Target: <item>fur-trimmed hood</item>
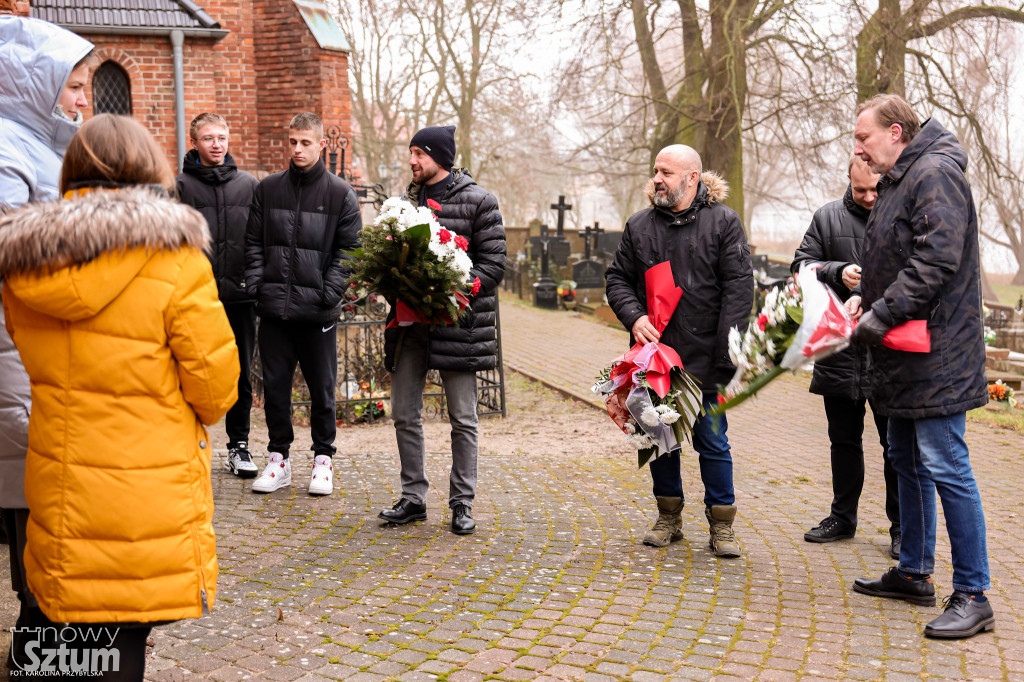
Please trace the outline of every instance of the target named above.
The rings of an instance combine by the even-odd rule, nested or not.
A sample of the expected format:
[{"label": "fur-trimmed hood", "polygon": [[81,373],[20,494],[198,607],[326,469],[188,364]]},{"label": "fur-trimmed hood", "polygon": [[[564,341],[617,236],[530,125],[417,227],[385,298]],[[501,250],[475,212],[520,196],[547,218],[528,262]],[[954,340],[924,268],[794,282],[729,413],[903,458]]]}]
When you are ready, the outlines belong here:
[{"label": "fur-trimmed hood", "polygon": [[[700,182],[704,185],[707,193],[707,202],[710,204],[723,202],[727,198],[729,189],[728,183],[719,175],[713,171],[703,171],[700,178]],[[652,178],[647,183],[644,189],[645,194],[653,206],[654,188],[654,182]],[[698,186],[697,199],[702,195]]]},{"label": "fur-trimmed hood", "polygon": [[209,240],[209,232],[205,221],[197,211],[143,187],[113,191],[94,191],[75,199],[27,205],[0,217],[0,275],[85,264],[105,252],[143,247],[149,250],[172,249],[188,246],[203,249]]},{"label": "fur-trimmed hood", "polygon": [[79,319],[95,313],[121,292],[155,252],[190,247],[202,250],[210,240],[206,222],[197,211],[145,188],[132,188],[118,191],[94,191],[75,199],[26,205],[0,217],[0,276],[11,289],[30,306],[48,314],[67,319]]}]

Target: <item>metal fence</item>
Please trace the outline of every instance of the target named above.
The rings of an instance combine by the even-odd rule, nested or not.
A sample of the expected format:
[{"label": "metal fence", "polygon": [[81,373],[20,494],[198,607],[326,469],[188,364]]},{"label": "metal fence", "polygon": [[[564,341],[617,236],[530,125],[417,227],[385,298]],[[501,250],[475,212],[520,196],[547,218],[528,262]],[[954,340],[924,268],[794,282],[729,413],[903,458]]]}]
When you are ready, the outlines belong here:
[{"label": "metal fence", "polygon": [[[338,371],[335,393],[337,419],[351,422],[366,421],[371,423],[381,417],[374,405],[379,401],[386,403],[390,398],[390,374],[384,360],[384,332],[388,307],[382,296],[370,294],[358,299],[347,301],[344,305],[338,323]],[[501,343],[500,309],[496,306],[496,330],[498,338],[497,365],[495,369],[477,372],[478,416],[506,415],[505,392]],[[447,417],[446,403],[439,373],[431,369],[428,373],[424,394],[424,414],[428,417]],[[258,347],[250,369],[256,404],[262,404],[263,388],[261,364]],[[294,400],[295,395],[304,396],[307,388],[298,369],[293,384],[292,418],[298,410],[308,413],[310,400]]]}]

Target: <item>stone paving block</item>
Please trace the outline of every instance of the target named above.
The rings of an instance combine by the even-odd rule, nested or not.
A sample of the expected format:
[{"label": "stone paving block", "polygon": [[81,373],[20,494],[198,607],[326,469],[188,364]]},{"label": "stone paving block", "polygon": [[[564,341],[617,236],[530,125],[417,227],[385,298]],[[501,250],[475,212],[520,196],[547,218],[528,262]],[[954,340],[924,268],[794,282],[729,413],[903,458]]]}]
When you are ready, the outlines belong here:
[{"label": "stone paving block", "polygon": [[[215,525],[221,562],[220,598],[212,617],[157,628],[149,679],[422,679],[447,674],[449,680],[516,679],[797,679],[863,679],[1024,677],[1024,604],[1015,598],[1024,588],[1024,528],[1016,506],[1024,493],[1024,479],[1004,475],[1024,448],[1024,435],[969,424],[967,438],[990,521],[990,554],[998,628],[965,643],[924,641],[921,628],[939,612],[854,594],[848,587],[855,578],[887,570],[887,534],[880,466],[867,467],[857,539],[823,546],[803,542],[803,532],[821,519],[831,499],[828,441],[820,398],[807,393],[807,376],[783,376],[760,399],[731,411],[729,437],[736,456],[737,529],[745,557],[724,561],[710,555],[700,504],[684,507],[684,540],[662,550],[639,544],[655,515],[648,472],[637,470],[632,455],[605,413],[508,374],[508,418],[480,421],[479,489],[474,509],[481,531],[461,539],[450,535],[446,523],[450,425],[426,419],[429,521],[389,528],[374,518],[398,496],[398,460],[390,422],[339,430],[335,494],[322,499],[308,497],[300,484],[267,496],[252,496],[245,483],[214,466]],[[560,311],[538,311],[501,299],[504,361],[593,399],[588,386],[595,371],[625,349],[628,335]],[[935,583],[944,594],[950,587],[949,546],[940,522]],[[694,500],[702,488],[694,454],[686,452],[682,470],[684,488]],[[267,438],[261,411],[254,409],[251,445],[261,465]],[[553,361],[549,348],[558,342],[574,348],[572,362]],[[312,453],[294,449],[294,466],[309,467]],[[213,443],[225,443],[223,424],[210,429]],[[308,445],[306,427],[298,426],[296,445]],[[496,448],[499,437],[514,445]]]}]

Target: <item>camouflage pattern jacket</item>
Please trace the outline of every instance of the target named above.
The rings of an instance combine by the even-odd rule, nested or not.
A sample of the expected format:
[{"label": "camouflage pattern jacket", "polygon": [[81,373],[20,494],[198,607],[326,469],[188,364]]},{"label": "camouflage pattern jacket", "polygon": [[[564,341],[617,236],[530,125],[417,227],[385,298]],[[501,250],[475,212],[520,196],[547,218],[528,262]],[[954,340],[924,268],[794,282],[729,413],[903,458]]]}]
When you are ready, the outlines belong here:
[{"label": "camouflage pattern jacket", "polygon": [[861,285],[863,309],[871,309],[886,325],[895,326],[910,320],[926,320],[931,334],[931,353],[910,353],[872,346],[872,395],[880,412],[890,417],[916,419],[952,416],[988,403],[982,320],[978,224],[971,190],[965,175],[967,154],[952,134],[931,118],[903,151],[893,168],[878,183],[879,196],[869,218],[864,245],[864,271]]}]

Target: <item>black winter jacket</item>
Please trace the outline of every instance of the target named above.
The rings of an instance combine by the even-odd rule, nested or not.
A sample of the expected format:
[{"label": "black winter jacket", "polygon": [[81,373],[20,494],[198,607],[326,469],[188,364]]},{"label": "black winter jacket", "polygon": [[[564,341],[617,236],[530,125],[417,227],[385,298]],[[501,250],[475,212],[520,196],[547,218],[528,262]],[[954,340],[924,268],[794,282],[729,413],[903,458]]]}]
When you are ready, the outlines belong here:
[{"label": "black winter jacket", "polygon": [[236,163],[230,154],[226,154],[222,166],[208,167],[201,164],[196,150],[191,150],[185,155],[182,166],[183,171],[176,179],[178,195],[181,201],[197,209],[207,221],[211,236],[208,254],[217,283],[219,298],[224,303],[253,303],[245,290],[245,277],[246,257],[245,234],[250,209],[258,182],[253,176],[237,169]]},{"label": "black winter jacket", "polygon": [[865,265],[861,284],[863,309],[871,309],[885,325],[895,326],[914,319],[925,320],[931,333],[931,353],[898,352],[882,346],[872,347],[872,395],[881,413],[896,418],[921,419],[959,414],[988,403],[984,348],[977,217],[971,190],[965,175],[967,155],[954,136],[930,118],[898,158],[894,167],[878,181],[878,198],[868,221],[864,249]]},{"label": "black winter jacket", "polygon": [[[470,278],[480,277],[481,288],[459,321],[459,327],[439,325],[429,332],[429,369],[466,372],[492,369],[496,368],[497,338],[496,322],[497,288],[503,278],[506,255],[505,233],[496,198],[476,183],[465,169],[454,169],[444,181],[446,188],[440,202],[442,210],[436,214],[439,223],[452,232],[469,240],[468,254],[473,263]],[[389,369],[395,367],[403,336],[401,327],[385,330],[385,360]],[[408,187],[405,199],[418,206],[420,185],[413,183]]]},{"label": "black winter jacket", "polygon": [[713,393],[732,378],[735,371],[728,353],[728,332],[733,326],[744,332],[752,308],[754,287],[749,247],[738,214],[720,202],[726,197],[727,186],[715,173],[704,172],[691,208],[677,216],[665,209],[652,206],[629,217],[613,262],[606,272],[606,290],[609,304],[626,330],[631,332],[634,323],[647,312],[645,274],[648,269],[666,260],[670,261],[675,281],[683,290],[683,295],[660,340],[678,352],[686,369],[698,379],[705,394]]},{"label": "black winter jacket", "polygon": [[[802,264],[821,264],[817,271],[818,279],[832,289],[845,302],[852,293],[842,281],[842,271],[851,264],[861,265],[861,252],[869,210],[855,203],[853,199],[852,188],[848,187],[844,198],[827,204],[815,212],[811,224],[795,254],[791,269],[795,274]],[[840,352],[815,362],[810,392],[821,395],[853,399],[864,399],[870,397],[870,376],[868,370],[868,350],[862,347],[850,347]]]},{"label": "black winter jacket", "polygon": [[348,183],[327,171],[321,160],[304,172],[292,163],[289,169],[263,178],[256,191],[246,233],[246,290],[257,302],[257,311],[260,316],[282,320],[330,323],[337,320],[348,274],[343,253],[359,246],[358,234],[362,223],[357,196]]}]

